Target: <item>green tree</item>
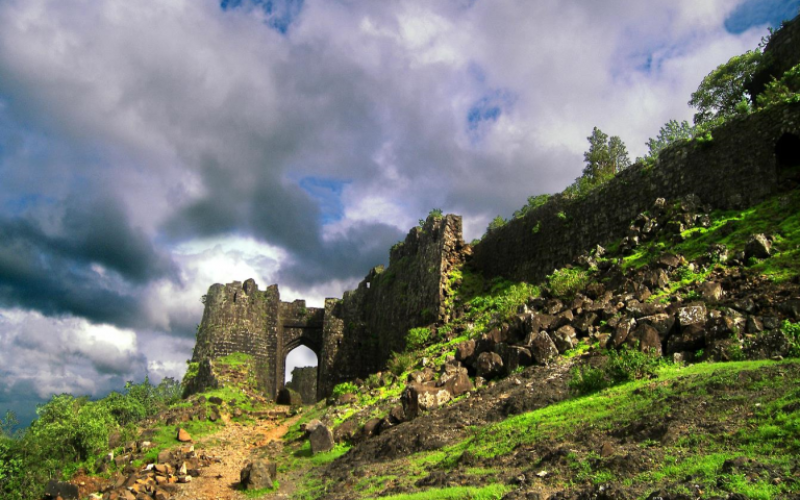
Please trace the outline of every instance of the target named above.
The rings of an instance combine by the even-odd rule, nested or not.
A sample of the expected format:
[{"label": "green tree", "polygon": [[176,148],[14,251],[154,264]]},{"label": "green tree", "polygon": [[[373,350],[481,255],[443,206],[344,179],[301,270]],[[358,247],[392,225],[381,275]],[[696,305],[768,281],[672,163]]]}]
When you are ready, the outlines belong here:
[{"label": "green tree", "polygon": [[595,126],[592,133],[587,139],[589,143],[589,150],[584,153],[584,157],[586,164],[583,171],[582,177],[589,180],[590,184],[598,184],[606,180],[630,165],[627,149],[620,137],[616,136],[610,137]]},{"label": "green tree", "polygon": [[741,55],[732,57],[728,62],[719,66],[705,77],[697,89],[692,95],[689,104],[697,109],[694,119],[695,125],[701,125],[719,118],[723,119],[740,113],[743,109],[742,102],[751,104],[751,99],[746,90],[746,86],[751,80],[758,67],[763,55],[760,50],[753,50]]},{"label": "green tree", "polygon": [[619,136],[612,136],[609,140],[608,146],[609,150],[609,155],[611,164],[609,166],[613,175],[629,167],[631,163],[628,154],[626,146]]},{"label": "green tree", "polygon": [[585,165],[582,176],[592,181],[597,181],[602,178],[603,172],[607,169],[611,162],[611,157],[608,142],[608,135],[601,131],[598,127],[594,127],[592,133],[587,139],[590,145],[589,150],[584,153]]},{"label": "green tree", "polygon": [[649,150],[647,157],[656,158],[660,152],[668,146],[679,141],[691,139],[694,129],[686,120],[679,123],[677,120],[671,120],[662,126],[656,138],[650,138],[646,144]]}]

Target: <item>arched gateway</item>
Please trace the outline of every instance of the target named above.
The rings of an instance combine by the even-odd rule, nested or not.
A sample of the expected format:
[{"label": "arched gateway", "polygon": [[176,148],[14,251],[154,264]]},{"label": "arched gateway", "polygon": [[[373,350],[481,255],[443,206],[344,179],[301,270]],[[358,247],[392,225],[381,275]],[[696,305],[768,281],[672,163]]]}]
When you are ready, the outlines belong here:
[{"label": "arched gateway", "polygon": [[[234,352],[242,352],[252,355],[256,362],[256,376],[259,383],[267,394],[274,397],[284,384],[286,358],[289,352],[301,345],[305,345],[315,353],[319,361],[318,379],[325,375],[323,335],[325,309],[306,307],[305,301],[281,302],[277,285],[272,285],[262,292],[252,278],[243,283],[236,281],[226,285],[214,284],[203,299],[205,309],[193,356],[193,362],[225,356]],[[327,387],[318,380],[317,388]],[[321,399],[324,395],[318,390],[317,398]]]},{"label": "arched gateway", "polygon": [[[461,218],[453,215],[440,216],[430,215],[422,226],[414,227],[403,242],[394,246],[390,252],[388,268],[374,267],[354,290],[346,291],[341,299],[327,298],[323,309],[307,307],[305,301],[282,302],[277,284],[260,291],[254,280],[212,285],[203,299],[205,307],[192,360],[199,363],[200,374],[204,373],[206,362],[237,352],[251,354],[256,361],[253,374],[266,394],[274,398],[284,385],[287,354],[300,345],[310,348],[318,358],[316,398],[320,399],[329,396],[337,383],[368,375],[384,369],[391,353],[403,351],[408,329],[449,320],[451,313],[451,272],[463,264],[469,249],[462,240]],[[187,392],[201,391],[210,383],[200,376]]]}]

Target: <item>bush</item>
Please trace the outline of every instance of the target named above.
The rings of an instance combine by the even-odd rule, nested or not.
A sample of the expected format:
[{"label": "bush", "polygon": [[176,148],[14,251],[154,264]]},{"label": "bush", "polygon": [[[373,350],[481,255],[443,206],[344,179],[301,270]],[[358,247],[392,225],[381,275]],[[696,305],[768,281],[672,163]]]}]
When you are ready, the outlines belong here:
[{"label": "bush", "polygon": [[416,364],[416,359],[412,353],[393,353],[387,364],[387,369],[396,376],[399,376],[408,371]]},{"label": "bush", "polygon": [[652,378],[656,375],[657,371],[665,362],[661,357],[651,353],[645,353],[635,350],[624,348],[619,351],[605,351],[607,358],[604,364],[598,367],[586,366],[574,366],[571,371],[571,379],[568,386],[572,392],[578,394],[589,394],[622,383],[643,378]]},{"label": "bush", "polygon": [[786,335],[790,343],[790,348],[789,355],[792,357],[800,357],[800,323],[793,323],[785,319],[781,327],[782,332]]},{"label": "bush", "polygon": [[427,327],[421,327],[409,330],[406,336],[406,345],[407,349],[414,350],[423,347],[432,337],[431,329]]},{"label": "bush", "polygon": [[353,383],[348,381],[338,384],[333,388],[332,395],[335,399],[345,394],[354,394],[358,392],[358,387]]},{"label": "bush", "polygon": [[554,296],[562,298],[573,298],[577,292],[584,288],[590,282],[590,276],[588,272],[581,269],[574,269],[564,268],[555,271],[553,274],[547,277],[549,287],[550,291]]},{"label": "bush", "polygon": [[499,215],[498,215],[490,222],[487,228],[487,232],[490,232],[498,229],[504,226],[507,222],[504,218]]}]

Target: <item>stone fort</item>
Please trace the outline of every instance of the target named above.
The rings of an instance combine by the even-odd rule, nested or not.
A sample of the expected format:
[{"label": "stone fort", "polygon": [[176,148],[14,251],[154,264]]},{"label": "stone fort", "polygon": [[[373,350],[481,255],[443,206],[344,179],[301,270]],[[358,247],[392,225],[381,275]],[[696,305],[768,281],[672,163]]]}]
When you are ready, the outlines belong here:
[{"label": "stone fort", "polygon": [[[198,362],[241,351],[256,358],[256,375],[266,393],[273,398],[283,386],[286,355],[301,344],[311,349],[318,357],[316,398],[328,397],[336,384],[382,370],[392,352],[404,349],[406,332],[411,328],[446,322],[457,312],[451,309],[449,278],[456,266],[467,265],[489,278],[499,276],[512,280],[537,282],[588,249],[622,238],[636,215],[649,209],[657,198],[673,199],[691,194],[717,209],[730,209],[751,206],[797,181],[792,167],[800,165],[800,103],[789,103],[733,120],[713,131],[713,141],[702,143],[695,141],[676,144],[661,152],[656,165],[635,164],[584,198],[571,200],[557,194],[544,205],[488,233],[473,247],[463,242],[461,216],[429,217],[421,227],[412,228],[404,241],[391,248],[388,268],[374,267],[355,290],[345,292],[341,299],[327,298],[323,308],[306,307],[305,301],[282,302],[277,284],[262,289],[252,280],[212,285],[204,299],[205,307],[192,360]],[[773,37],[766,49],[772,62],[759,74],[753,94],[759,93],[765,82],[800,62],[800,19],[795,19]]]}]

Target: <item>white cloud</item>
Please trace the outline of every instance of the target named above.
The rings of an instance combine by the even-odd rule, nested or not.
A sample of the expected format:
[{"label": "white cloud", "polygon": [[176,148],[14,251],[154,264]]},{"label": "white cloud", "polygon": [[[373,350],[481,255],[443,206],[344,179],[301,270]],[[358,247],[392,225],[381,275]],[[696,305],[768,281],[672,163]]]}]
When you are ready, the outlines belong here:
[{"label": "white cloud", "polygon": [[144,374],[144,359],[138,351],[136,332],[107,325],[94,325],[81,318],[48,318],[37,312],[14,309],[0,310],[0,364],[3,375],[0,387],[3,391],[11,391],[17,385],[31,380],[39,397],[46,398],[55,393],[67,392],[95,395],[106,393],[115,382],[126,378],[142,378]]}]

